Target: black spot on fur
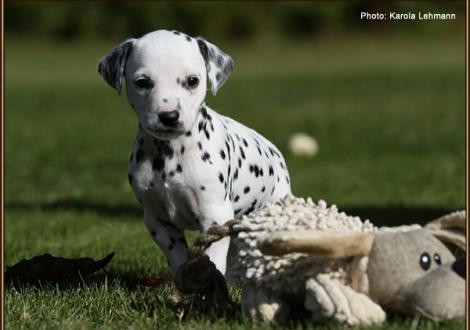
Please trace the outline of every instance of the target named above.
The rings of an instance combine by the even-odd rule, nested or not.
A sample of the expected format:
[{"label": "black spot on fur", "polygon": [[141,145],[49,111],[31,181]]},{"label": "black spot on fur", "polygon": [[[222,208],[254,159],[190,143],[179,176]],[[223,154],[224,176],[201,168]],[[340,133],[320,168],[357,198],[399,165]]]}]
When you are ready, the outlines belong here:
[{"label": "black spot on fur", "polygon": [[215,75],[217,76],[215,77],[217,82],[219,82],[221,79],[222,78],[220,73],[219,72]]},{"label": "black spot on fur", "polygon": [[215,57],[215,52],[213,48],[209,48],[209,58],[214,59]]},{"label": "black spot on fur", "polygon": [[181,147],[180,154],[183,155],[185,150],[185,146],[183,144]]},{"label": "black spot on fur", "polygon": [[137,151],[136,156],[136,161],[139,162],[141,161],[144,156],[144,152],[143,149],[139,148]]},{"label": "black spot on fur", "polygon": [[172,177],[176,174],[175,173],[174,171],[170,171],[169,174],[170,177]]},{"label": "black spot on fur", "polygon": [[165,161],[164,158],[157,154],[154,158],[152,163],[152,167],[154,171],[159,171],[160,173],[163,169],[165,165]]},{"label": "black spot on fur", "polygon": [[162,101],[164,102],[162,103],[166,103],[169,101],[165,98],[164,97]]},{"label": "black spot on fur", "polygon": [[219,173],[219,177],[218,175],[219,179],[219,180],[222,184],[224,182],[224,178],[222,173]]},{"label": "black spot on fur", "polygon": [[218,55],[216,61],[216,65],[220,68],[222,67],[224,60],[223,62],[223,57],[220,55]]},{"label": "black spot on fur", "polygon": [[234,202],[238,202],[240,197],[237,195],[236,194],[234,201]]},{"label": "black spot on fur", "polygon": [[203,106],[200,111],[201,111],[201,113],[204,119],[209,120],[207,121],[212,121],[212,116],[208,113],[206,108]]},{"label": "black spot on fur", "polygon": [[275,190],[275,187],[273,187],[271,193],[272,196]]},{"label": "black spot on fur", "polygon": [[152,169],[155,171],[161,172],[165,166],[165,159],[159,155],[155,155],[155,156],[153,159],[152,165]]},{"label": "black spot on fur", "polygon": [[191,37],[187,36],[186,35],[186,40],[189,41],[191,41]]},{"label": "black spot on fur", "polygon": [[246,159],[246,156],[243,148],[240,146],[239,149],[240,149],[241,157],[244,159]]},{"label": "black spot on fur", "polygon": [[178,35],[180,35],[180,32],[176,31],[173,31],[173,34]]},{"label": "black spot on fur", "polygon": [[250,192],[250,187],[248,186],[246,186],[243,191],[244,191],[245,195],[246,194]]},{"label": "black spot on fur", "polygon": [[264,185],[261,190],[262,193],[264,193],[266,189]]},{"label": "black spot on fur", "polygon": [[181,173],[182,173],[183,169],[182,171],[182,166],[179,164],[177,164],[176,168],[176,172]]},{"label": "black spot on fur", "polygon": [[200,186],[200,189],[203,191],[206,189],[205,186]]},{"label": "black spot on fur", "polygon": [[238,167],[241,168],[242,164],[241,158],[238,158]]},{"label": "black spot on fur", "polygon": [[246,139],[243,138],[242,140],[244,145],[246,146],[244,147],[248,147],[248,141],[247,143]]},{"label": "black spot on fur", "polygon": [[252,204],[252,206],[250,206],[250,208],[245,211],[244,214],[246,215],[252,212],[252,210],[253,212],[255,208]]},{"label": "black spot on fur", "polygon": [[220,154],[221,158],[225,160],[226,156],[224,151],[222,150],[221,149]]},{"label": "black spot on fur", "polygon": [[234,173],[234,181],[238,179],[238,168],[237,168]]},{"label": "black spot on fur", "polygon": [[211,160],[210,159],[210,154],[208,152],[204,152],[202,156],[201,157],[203,161]]},{"label": "black spot on fur", "polygon": [[232,145],[232,150],[235,151],[235,143],[233,138],[230,134],[229,137],[231,141]]},{"label": "black spot on fur", "polygon": [[249,167],[249,171],[255,175],[255,177],[257,177],[261,175],[262,169],[259,168],[258,165],[254,165],[252,163]]},{"label": "black spot on fur", "polygon": [[171,159],[173,156],[174,152],[170,145],[168,141],[161,141],[155,140],[158,142],[156,142],[158,153],[163,156],[165,156]]},{"label": "black spot on fur", "polygon": [[273,176],[274,175],[274,171],[272,166],[270,164],[269,169],[269,176]]},{"label": "black spot on fur", "polygon": [[185,135],[188,137],[192,135],[191,131],[188,131],[188,133],[187,131]]},{"label": "black spot on fur", "polygon": [[241,209],[237,209],[234,211],[235,215],[239,214],[242,210]]}]

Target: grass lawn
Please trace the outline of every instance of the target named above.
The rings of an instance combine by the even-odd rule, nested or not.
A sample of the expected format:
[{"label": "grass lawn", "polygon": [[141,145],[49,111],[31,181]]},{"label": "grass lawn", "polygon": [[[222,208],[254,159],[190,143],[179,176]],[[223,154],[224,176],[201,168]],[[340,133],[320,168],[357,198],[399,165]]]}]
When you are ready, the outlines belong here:
[{"label": "grass lawn", "polygon": [[[322,39],[306,44],[272,44],[249,46],[219,45],[236,60],[236,70],[216,98],[208,97],[209,106],[256,129],[276,144],[286,156],[295,195],[325,199],[352,214],[360,215],[378,224],[396,224],[426,221],[452,210],[465,207],[465,105],[464,36],[426,38],[358,37],[347,40],[339,38]],[[56,44],[30,40],[15,40],[6,37],[6,208],[5,263],[10,266],[21,259],[48,252],[56,256],[101,258],[111,251],[117,252],[105,275],[103,271],[77,287],[42,287],[7,291],[5,302],[6,329],[80,329],[84,328],[183,329],[267,329],[271,327],[244,320],[240,313],[216,320],[206,317],[180,322],[164,302],[170,285],[152,288],[129,285],[137,279],[169,276],[164,257],[151,240],[141,220],[141,212],[127,184],[127,161],[137,124],[124,96],[118,97],[96,73],[96,61],[115,44],[98,43]],[[287,151],[288,136],[298,131],[304,131],[314,136],[319,144],[319,154],[312,160],[296,158]],[[420,328],[436,328],[434,324],[420,320],[392,317],[384,328],[407,329],[419,322]],[[461,329],[464,323],[448,322],[443,327]]]}]

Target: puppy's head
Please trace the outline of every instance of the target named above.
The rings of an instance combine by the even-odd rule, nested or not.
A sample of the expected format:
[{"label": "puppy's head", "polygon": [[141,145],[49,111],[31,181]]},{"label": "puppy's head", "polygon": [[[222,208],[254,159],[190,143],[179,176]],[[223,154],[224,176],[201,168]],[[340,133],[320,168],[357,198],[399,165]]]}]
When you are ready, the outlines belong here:
[{"label": "puppy's head", "polygon": [[233,60],[216,46],[201,38],[192,38],[182,33],[175,31],[159,30],[145,35],[138,39],[129,39],[120,44],[98,62],[98,70],[107,83],[120,93],[124,79],[126,82],[126,89],[129,102],[136,113],[142,127],[155,137],[162,139],[171,139],[177,137],[191,129],[199,110],[205,99],[207,83],[209,79],[211,90],[214,95],[229,76],[233,68]]}]

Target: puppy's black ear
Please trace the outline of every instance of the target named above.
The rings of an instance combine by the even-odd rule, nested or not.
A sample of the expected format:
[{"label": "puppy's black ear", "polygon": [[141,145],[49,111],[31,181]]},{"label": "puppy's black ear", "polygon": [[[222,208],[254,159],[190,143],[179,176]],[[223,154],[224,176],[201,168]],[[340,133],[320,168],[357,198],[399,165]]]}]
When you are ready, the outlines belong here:
[{"label": "puppy's black ear", "polygon": [[198,43],[200,51],[205,61],[208,78],[210,82],[212,94],[216,95],[217,91],[223,84],[227,79],[232,71],[234,66],[234,62],[231,57],[222,51],[217,47],[211,43],[200,37],[196,38]]},{"label": "puppy's black ear", "polygon": [[136,39],[128,39],[116,47],[109,53],[100,59],[98,66],[98,71],[107,83],[112,87],[120,94],[122,86],[124,74],[125,65],[128,57],[132,49],[133,44]]}]

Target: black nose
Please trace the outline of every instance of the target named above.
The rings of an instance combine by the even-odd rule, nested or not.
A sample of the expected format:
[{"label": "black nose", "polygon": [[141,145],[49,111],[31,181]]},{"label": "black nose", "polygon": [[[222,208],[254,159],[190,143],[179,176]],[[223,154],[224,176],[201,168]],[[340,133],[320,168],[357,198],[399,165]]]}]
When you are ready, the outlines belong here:
[{"label": "black nose", "polygon": [[177,125],[179,117],[179,115],[178,111],[174,110],[175,111],[168,111],[160,113],[158,116],[163,125],[170,127],[173,127]]}]

